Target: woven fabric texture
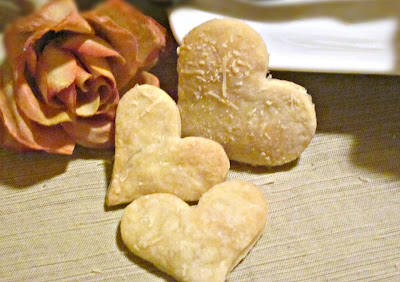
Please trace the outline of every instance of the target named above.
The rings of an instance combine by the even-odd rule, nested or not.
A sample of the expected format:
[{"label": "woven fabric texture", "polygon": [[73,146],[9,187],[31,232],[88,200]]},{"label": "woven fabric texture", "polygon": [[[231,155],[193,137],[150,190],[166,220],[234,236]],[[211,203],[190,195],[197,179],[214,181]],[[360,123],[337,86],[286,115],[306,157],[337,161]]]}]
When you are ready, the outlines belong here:
[{"label": "woven fabric texture", "polygon": [[[229,178],[245,180],[260,186],[269,204],[268,225],[262,237],[249,254],[228,277],[230,281],[271,281],[330,280],[344,281],[360,279],[370,280],[381,279],[386,281],[400,279],[400,87],[398,77],[293,73],[276,73],[276,77],[293,80],[307,87],[316,105],[318,120],[318,132],[310,145],[297,162],[278,168],[257,168],[232,162]],[[0,220],[0,279],[17,281],[48,280],[112,280],[151,281],[170,279],[150,264],[129,253],[120,238],[118,227],[123,208],[106,210],[104,206],[104,196],[111,176],[113,151],[97,151],[78,148],[73,156],[60,156],[37,153],[17,154],[0,150]]]}]

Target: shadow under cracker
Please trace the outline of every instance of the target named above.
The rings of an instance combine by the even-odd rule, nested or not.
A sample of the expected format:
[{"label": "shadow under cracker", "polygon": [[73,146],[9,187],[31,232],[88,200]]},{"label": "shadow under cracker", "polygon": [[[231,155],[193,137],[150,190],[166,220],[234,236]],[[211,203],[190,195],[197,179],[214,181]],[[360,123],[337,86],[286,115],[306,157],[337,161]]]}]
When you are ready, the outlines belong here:
[{"label": "shadow under cracker", "polygon": [[106,212],[108,212],[124,209],[127,205],[131,204],[129,203],[121,204],[113,206],[109,206],[105,203],[107,202],[105,200],[103,205],[105,213]]},{"label": "shadow under cracker", "polygon": [[255,174],[270,174],[278,172],[288,171],[296,167],[299,161],[299,158],[295,160],[286,164],[285,164],[278,166],[256,166],[239,162],[235,161],[231,161],[231,163],[230,170],[232,170],[238,172],[249,172]]}]

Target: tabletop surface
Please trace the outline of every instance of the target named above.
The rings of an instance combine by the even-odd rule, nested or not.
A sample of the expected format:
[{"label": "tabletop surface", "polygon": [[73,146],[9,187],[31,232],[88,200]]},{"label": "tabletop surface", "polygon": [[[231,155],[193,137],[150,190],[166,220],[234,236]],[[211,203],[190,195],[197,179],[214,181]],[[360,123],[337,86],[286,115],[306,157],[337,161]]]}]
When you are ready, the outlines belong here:
[{"label": "tabletop surface", "polygon": [[[228,276],[228,281],[324,281],[375,280],[394,281],[400,279],[400,78],[396,76],[286,72],[271,71],[273,77],[293,81],[307,88],[315,103],[318,123],[316,136],[297,162],[277,168],[253,167],[233,162],[227,179],[242,179],[258,185],[268,201],[268,221],[264,234],[248,255]],[[119,224],[123,207],[108,209],[104,207],[104,198],[111,175],[114,152],[77,148],[72,156],[51,155],[42,153],[18,154],[0,149],[0,197],[3,201],[0,208],[0,281],[64,281],[69,280],[158,281],[173,280],[149,263],[131,254],[120,239]],[[176,56],[166,58],[165,67],[154,71],[161,75],[161,86],[176,99]],[[152,8],[154,15],[164,25],[168,25],[162,7],[150,4],[143,9]]]}]

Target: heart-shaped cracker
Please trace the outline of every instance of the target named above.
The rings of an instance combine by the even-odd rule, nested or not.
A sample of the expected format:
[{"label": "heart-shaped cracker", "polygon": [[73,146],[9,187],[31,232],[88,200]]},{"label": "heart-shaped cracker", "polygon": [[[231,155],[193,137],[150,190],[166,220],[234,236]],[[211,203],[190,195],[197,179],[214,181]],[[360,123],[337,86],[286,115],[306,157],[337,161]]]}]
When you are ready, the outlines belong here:
[{"label": "heart-shaped cracker", "polygon": [[216,19],[204,23],[190,31],[185,37],[178,51],[178,72],[179,76],[178,103],[182,119],[182,135],[201,136],[213,139],[223,145],[230,159],[255,165],[281,165],[298,158],[308,145],[316,131],[316,116],[311,97],[304,88],[294,83],[270,78],[266,78],[269,57],[265,44],[259,34],[242,21],[230,19]]},{"label": "heart-shaped cracker", "polygon": [[154,86],[148,85],[140,85],[133,88],[123,96],[118,105],[116,119],[115,156],[112,178],[106,199],[106,204],[110,206],[127,203],[141,196],[158,192],[171,193],[186,201],[196,201],[208,190],[216,184],[225,180],[230,167],[229,160],[222,146],[216,142],[209,139],[198,137],[180,138],[181,122],[179,112],[176,104],[170,96],[162,90]]},{"label": "heart-shaped cracker", "polygon": [[146,196],[136,200],[125,208],[121,221],[121,233],[123,241],[134,254],[152,263],[160,269],[171,275],[180,281],[225,281],[226,276],[249,251],[260,237],[266,223],[267,213],[266,201],[260,190],[254,185],[241,181],[232,180],[218,184],[203,195],[197,206],[190,206],[172,194],[155,194]]}]

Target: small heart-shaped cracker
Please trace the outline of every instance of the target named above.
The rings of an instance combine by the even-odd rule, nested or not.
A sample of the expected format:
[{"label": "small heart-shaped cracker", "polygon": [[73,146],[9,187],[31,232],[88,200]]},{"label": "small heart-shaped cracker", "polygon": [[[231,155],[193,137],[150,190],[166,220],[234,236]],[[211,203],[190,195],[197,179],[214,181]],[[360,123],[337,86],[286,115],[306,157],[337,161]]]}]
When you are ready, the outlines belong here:
[{"label": "small heart-shaped cracker", "polygon": [[266,201],[260,190],[254,185],[241,181],[232,180],[218,184],[203,195],[197,206],[190,206],[172,194],[155,194],[146,196],[136,200],[125,208],[121,221],[121,235],[124,242],[131,251],[138,256],[152,263],[159,268],[181,281],[224,281],[229,273],[247,254],[260,237],[266,223],[267,213]]},{"label": "small heart-shaped cracker", "polygon": [[154,86],[148,85],[140,85],[133,88],[123,96],[118,105],[116,119],[115,156],[112,179],[107,193],[106,204],[111,206],[130,202],[141,196],[158,192],[171,193],[186,201],[196,201],[208,190],[216,184],[225,180],[230,166],[228,158],[222,146],[216,142],[209,139],[198,137],[180,138],[180,132],[181,124],[179,112],[176,104],[170,96],[162,90]]},{"label": "small heart-shaped cracker", "polygon": [[255,165],[281,165],[298,158],[308,145],[316,131],[316,116],[311,97],[304,88],[294,83],[270,78],[266,78],[269,57],[265,44],[262,39],[255,31],[242,21],[230,19],[216,19],[204,23],[190,31],[185,37],[179,49],[178,68],[179,79],[178,104],[182,119],[182,135],[201,136],[213,139],[223,145],[227,154],[230,159]]}]

